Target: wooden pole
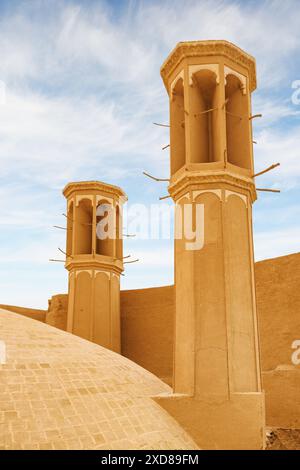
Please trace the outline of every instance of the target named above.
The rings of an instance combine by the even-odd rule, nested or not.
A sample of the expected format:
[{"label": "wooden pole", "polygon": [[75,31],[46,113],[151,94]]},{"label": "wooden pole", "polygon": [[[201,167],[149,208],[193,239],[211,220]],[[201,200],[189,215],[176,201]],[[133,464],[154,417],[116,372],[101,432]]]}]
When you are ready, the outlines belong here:
[{"label": "wooden pole", "polygon": [[261,175],[272,170],[273,169],[281,165],[279,164],[281,163],[277,163],[275,164],[274,164],[262,171],[253,175],[252,176],[252,177],[256,177]]}]

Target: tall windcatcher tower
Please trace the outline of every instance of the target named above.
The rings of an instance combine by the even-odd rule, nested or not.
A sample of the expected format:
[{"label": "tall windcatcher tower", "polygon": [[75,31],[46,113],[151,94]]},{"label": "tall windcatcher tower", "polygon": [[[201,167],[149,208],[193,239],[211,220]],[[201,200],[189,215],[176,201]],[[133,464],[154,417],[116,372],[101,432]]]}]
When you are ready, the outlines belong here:
[{"label": "tall windcatcher tower", "polygon": [[[175,240],[175,267],[176,305],[173,396],[156,398],[191,434],[202,448],[260,448],[264,446],[264,398],[261,386],[260,365],[255,296],[252,224],[252,204],[257,199],[253,171],[251,94],[256,88],[255,60],[236,46],[225,41],[180,42],[171,53],[161,68],[161,74],[170,99],[171,174],[169,192],[176,205],[176,227],[184,236]],[[195,217],[197,204],[204,209],[204,217],[198,221],[193,220],[194,225],[200,223],[205,239],[193,246],[185,233],[185,206],[190,206]]]},{"label": "tall windcatcher tower", "polygon": [[67,223],[66,268],[69,272],[69,292],[67,326],[68,331],[117,352],[121,350],[120,339],[120,276],[123,270],[122,209],[122,205],[126,200],[125,193],[118,187],[96,181],[82,182],[70,183],[64,188],[63,193],[67,200]]}]

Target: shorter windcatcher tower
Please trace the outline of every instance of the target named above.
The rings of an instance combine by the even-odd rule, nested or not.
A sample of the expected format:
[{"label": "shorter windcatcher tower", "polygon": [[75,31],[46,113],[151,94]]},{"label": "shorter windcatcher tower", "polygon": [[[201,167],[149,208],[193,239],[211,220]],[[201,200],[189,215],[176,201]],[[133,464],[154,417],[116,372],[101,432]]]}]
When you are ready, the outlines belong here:
[{"label": "shorter windcatcher tower", "polygon": [[[169,192],[175,203],[175,269],[176,303],[174,349],[173,396],[156,398],[189,432],[201,448],[218,449],[261,449],[264,445],[264,397],[261,387],[260,361],[255,298],[252,223],[252,205],[256,198],[253,164],[252,126],[251,93],[256,89],[256,70],[254,58],[227,41],[197,41],[179,43],[165,61],[161,69],[161,74],[169,96],[170,112],[170,150],[171,156]],[[194,231],[201,234],[196,243],[192,243],[186,228],[189,213]]]},{"label": "shorter windcatcher tower", "polygon": [[67,326],[68,331],[117,352],[121,351],[120,336],[120,276],[123,270],[122,210],[123,203],[127,200],[124,192],[118,187],[97,181],[77,182],[67,184],[63,191],[63,193],[67,200],[67,221],[66,268],[69,272],[69,292]]}]

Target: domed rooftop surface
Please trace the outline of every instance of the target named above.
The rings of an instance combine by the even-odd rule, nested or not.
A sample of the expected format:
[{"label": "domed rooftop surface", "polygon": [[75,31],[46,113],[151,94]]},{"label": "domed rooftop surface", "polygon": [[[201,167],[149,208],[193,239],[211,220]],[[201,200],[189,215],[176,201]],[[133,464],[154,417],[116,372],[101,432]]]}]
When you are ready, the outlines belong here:
[{"label": "domed rooftop surface", "polygon": [[[127,359],[106,349],[78,337],[32,319],[0,309],[0,449],[175,449],[197,449],[196,444],[171,416],[149,397],[159,394],[170,392],[170,388],[153,375]],[[6,351],[6,363],[1,365],[4,359],[4,344]]]}]

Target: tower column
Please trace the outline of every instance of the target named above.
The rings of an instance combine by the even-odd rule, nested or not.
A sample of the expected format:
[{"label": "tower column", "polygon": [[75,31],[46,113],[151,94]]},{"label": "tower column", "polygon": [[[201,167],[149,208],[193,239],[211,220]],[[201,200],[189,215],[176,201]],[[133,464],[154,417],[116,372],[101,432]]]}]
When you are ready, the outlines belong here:
[{"label": "tower column", "polygon": [[[251,206],[255,191],[254,186],[241,178],[237,186],[237,180],[223,174],[207,175],[189,176],[189,182],[185,187],[186,194],[182,196],[180,191],[174,194],[175,204],[181,208],[180,212],[176,211],[176,226],[180,224],[184,237],[175,241],[176,324],[175,329],[174,372],[174,391],[207,399],[213,397],[217,399],[229,398],[231,393],[257,392],[261,391],[254,282],[254,270],[251,225]],[[203,246],[193,249],[188,248],[191,241],[184,235],[184,212],[190,204],[194,207],[191,213],[195,216],[198,207],[202,207],[204,218],[198,221],[204,231]]]}]

